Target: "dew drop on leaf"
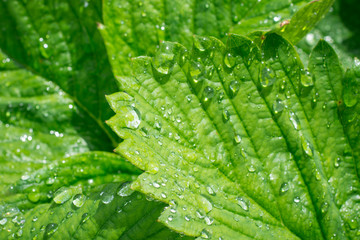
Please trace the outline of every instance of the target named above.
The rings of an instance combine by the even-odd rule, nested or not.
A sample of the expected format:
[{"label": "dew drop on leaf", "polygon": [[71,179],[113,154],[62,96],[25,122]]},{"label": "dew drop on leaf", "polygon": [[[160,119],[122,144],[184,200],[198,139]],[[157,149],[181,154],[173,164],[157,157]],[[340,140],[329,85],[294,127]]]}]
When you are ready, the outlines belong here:
[{"label": "dew drop on leaf", "polygon": [[232,81],[231,81],[229,85],[229,94],[230,98],[234,98],[237,94],[240,88],[240,82],[236,80]]},{"label": "dew drop on leaf", "polygon": [[56,196],[53,199],[56,204],[62,204],[69,200],[71,197],[71,193],[70,189],[69,189],[65,187],[62,187],[56,191],[54,195]]},{"label": "dew drop on leaf", "polygon": [[211,234],[205,229],[203,229],[201,233],[201,238],[206,239],[207,239],[211,238]]},{"label": "dew drop on leaf", "polygon": [[230,118],[230,113],[226,110],[224,110],[223,113],[222,118],[224,123],[226,123]]},{"label": "dew drop on leaf", "polygon": [[280,186],[279,195],[281,196],[285,194],[289,189],[289,187],[288,183],[284,183]]},{"label": "dew drop on leaf", "polygon": [[86,198],[83,194],[77,194],[73,197],[73,201],[72,202],[74,206],[78,208],[82,207],[85,202]]},{"label": "dew drop on leaf", "polygon": [[206,213],[210,212],[213,208],[212,204],[206,197],[199,195],[201,196],[196,196],[197,204],[198,202],[199,207],[203,209],[205,212]]},{"label": "dew drop on leaf", "polygon": [[125,197],[130,195],[135,191],[131,189],[131,182],[127,182],[125,183],[124,183],[120,186],[118,191],[117,192],[118,195],[122,197]]},{"label": "dew drop on leaf", "polygon": [[269,87],[269,86],[273,85],[276,76],[274,71],[270,68],[266,66],[262,69],[261,74],[261,84],[263,88]]},{"label": "dew drop on leaf", "polygon": [[203,92],[203,100],[205,103],[208,102],[214,97],[215,93],[213,88],[209,86],[205,87],[205,88]]},{"label": "dew drop on leaf", "polygon": [[241,197],[237,197],[236,199],[238,204],[244,211],[248,211],[249,209],[248,203],[242,198]]},{"label": "dew drop on leaf", "polygon": [[273,108],[274,114],[278,114],[282,112],[284,108],[284,105],[280,99],[276,99],[273,104]]},{"label": "dew drop on leaf", "polygon": [[32,193],[29,193],[27,197],[28,197],[28,200],[34,203],[38,202],[40,199],[40,195],[41,197],[40,193],[34,192],[30,192]]},{"label": "dew drop on leaf", "polygon": [[227,53],[225,56],[224,61],[225,65],[229,68],[231,68],[235,65],[236,61],[236,59],[231,53]]},{"label": "dew drop on leaf", "polygon": [[45,233],[48,237],[49,236],[53,235],[56,232],[58,228],[58,224],[54,223],[49,223],[46,227],[45,229]]},{"label": "dew drop on leaf", "polygon": [[139,126],[141,122],[140,118],[140,114],[138,110],[135,108],[133,108],[126,112],[126,113],[124,117],[124,120],[126,127],[133,129],[137,129]]},{"label": "dew drop on leaf", "polygon": [[81,218],[81,224],[85,223],[90,217],[88,213],[84,213]]}]

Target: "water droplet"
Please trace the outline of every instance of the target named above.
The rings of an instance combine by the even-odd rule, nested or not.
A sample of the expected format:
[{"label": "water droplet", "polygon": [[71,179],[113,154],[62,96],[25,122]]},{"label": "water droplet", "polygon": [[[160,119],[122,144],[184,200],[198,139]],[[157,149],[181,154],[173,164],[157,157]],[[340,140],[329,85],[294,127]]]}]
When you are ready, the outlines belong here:
[{"label": "water droplet", "polygon": [[62,204],[69,200],[71,197],[71,190],[65,187],[62,187],[56,191],[54,195],[56,196],[53,199],[56,204]]},{"label": "water droplet", "polygon": [[261,86],[265,88],[270,86],[273,85],[274,82],[276,78],[276,75],[274,71],[270,68],[265,66],[262,70],[261,73]]},{"label": "water droplet", "polygon": [[125,123],[126,127],[133,129],[137,129],[139,126],[141,122],[140,118],[140,114],[138,110],[136,108],[132,108],[128,110],[123,118]]},{"label": "water droplet", "polygon": [[30,192],[32,193],[29,193],[27,197],[28,197],[28,200],[34,203],[38,202],[40,199],[40,195],[41,197],[40,193],[34,192]]},{"label": "water droplet", "polygon": [[72,202],[74,206],[78,208],[82,207],[86,200],[86,197],[82,194],[77,194],[73,197],[73,201]]},{"label": "water droplet", "polygon": [[357,229],[358,225],[358,223],[356,219],[350,219],[352,220],[348,221],[348,224],[351,230],[353,230]]},{"label": "water droplet", "polygon": [[169,215],[167,219],[169,219],[167,220],[171,222],[173,220],[173,216],[171,215]]},{"label": "water droplet", "polygon": [[122,197],[125,197],[130,195],[135,191],[131,189],[131,182],[127,182],[125,183],[124,183],[120,186],[118,191],[117,194]]},{"label": "water droplet", "polygon": [[164,199],[168,198],[166,197],[168,196],[164,193],[161,193],[161,197]]},{"label": "water droplet", "polygon": [[186,221],[190,221],[191,220],[191,216],[187,215],[184,216],[186,217],[184,217]]},{"label": "water droplet", "polygon": [[209,86],[205,87],[205,88],[203,92],[203,101],[206,102],[210,101],[213,97],[214,97],[215,93],[213,88]]},{"label": "water droplet", "polygon": [[289,119],[296,130],[300,130],[301,129],[300,122],[297,116],[294,112],[290,111],[289,112]]},{"label": "water droplet", "polygon": [[203,229],[201,233],[201,238],[206,239],[207,239],[211,238],[211,234],[205,229]]},{"label": "water droplet", "polygon": [[152,186],[153,184],[153,187],[158,188],[160,188],[160,184],[156,183],[158,182],[153,182]]},{"label": "water droplet", "polygon": [[239,92],[240,86],[240,82],[236,80],[232,81],[231,81],[229,85],[229,94],[230,98],[234,98],[237,94]]},{"label": "water droplet", "polygon": [[103,204],[107,204],[111,203],[114,198],[114,195],[111,194],[106,192],[102,192],[100,193],[101,201]]},{"label": "water droplet", "polygon": [[326,202],[324,202],[321,207],[321,211],[324,216],[327,212],[329,207],[329,204]]},{"label": "water droplet", "polygon": [[37,215],[36,217],[35,215],[32,219],[33,222],[36,222],[38,219]]},{"label": "water droplet", "polygon": [[211,195],[216,195],[216,194],[212,187],[211,186],[207,186],[206,188],[207,192]]},{"label": "water droplet", "polygon": [[312,147],[308,141],[307,141],[303,135],[301,135],[301,142],[302,148],[306,155],[309,155],[307,156],[312,157],[313,155],[313,151]]},{"label": "water droplet", "polygon": [[240,207],[245,211],[248,211],[249,210],[249,206],[247,202],[242,198],[240,197],[235,198],[237,199],[237,202]]},{"label": "water droplet", "polygon": [[307,69],[301,71],[301,76],[300,81],[303,87],[309,87],[314,85],[313,79],[310,73]]},{"label": "water droplet", "polygon": [[45,181],[46,185],[50,185],[54,184],[55,180],[55,178],[53,178],[49,177],[46,181],[46,183]]},{"label": "water droplet", "polygon": [[194,47],[200,51],[200,52],[204,52],[206,49],[203,44],[207,39],[202,37],[203,38],[197,37],[195,37],[193,41],[194,43]]},{"label": "water droplet", "polygon": [[321,174],[318,169],[315,169],[315,179],[318,181],[322,180],[321,179]]},{"label": "water droplet", "polygon": [[281,100],[280,99],[276,99],[273,104],[273,110],[275,114],[278,114],[282,112],[284,108],[284,106]]},{"label": "water droplet", "polygon": [[257,170],[256,169],[252,164],[248,165],[247,166],[248,172],[253,173]]},{"label": "water droplet", "polygon": [[235,143],[238,144],[240,143],[242,139],[240,135],[236,134],[234,138]]},{"label": "water droplet", "polygon": [[45,229],[45,233],[48,237],[49,236],[53,235],[56,232],[58,228],[58,224],[54,223],[49,223],[46,227]]},{"label": "water droplet", "polygon": [[192,100],[192,96],[190,95],[189,94],[186,98],[188,102],[191,102]]},{"label": "water droplet", "polygon": [[0,225],[5,225],[7,222],[8,221],[7,218],[4,218],[0,220]]},{"label": "water droplet", "polygon": [[225,56],[224,61],[225,65],[229,68],[231,68],[235,65],[236,61],[236,58],[234,56],[233,57],[231,53],[227,53]]},{"label": "water droplet", "polygon": [[339,157],[335,160],[334,165],[334,167],[337,168],[340,166],[341,158]]},{"label": "water droplet", "polygon": [[289,187],[288,183],[284,183],[280,186],[279,195],[281,196],[285,194],[289,189]]},{"label": "water droplet", "polygon": [[230,113],[226,110],[224,110],[223,113],[222,118],[223,116],[223,121],[224,123],[228,121],[230,118]]},{"label": "water droplet", "polygon": [[84,213],[81,218],[81,224],[85,223],[89,218],[90,220],[90,217],[88,213]]},{"label": "water droplet", "polygon": [[199,195],[197,195],[196,198],[197,202],[199,207],[203,209],[206,212],[204,213],[209,213],[213,208],[212,204],[206,197]]},{"label": "water droplet", "polygon": [[210,217],[206,216],[204,219],[206,224],[210,226],[210,224],[211,226],[214,221],[214,219]]},{"label": "water droplet", "polygon": [[300,201],[300,197],[295,197],[294,200],[295,203],[299,203]]}]

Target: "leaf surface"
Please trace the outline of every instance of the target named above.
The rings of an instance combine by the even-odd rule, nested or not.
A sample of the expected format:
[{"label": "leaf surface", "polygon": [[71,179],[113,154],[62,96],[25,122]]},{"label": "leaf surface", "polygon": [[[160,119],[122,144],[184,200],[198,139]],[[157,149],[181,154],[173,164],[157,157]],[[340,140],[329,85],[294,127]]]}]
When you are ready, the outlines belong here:
[{"label": "leaf surface", "polygon": [[101,21],[101,6],[100,1],[69,1],[39,1],[35,0],[25,1],[17,0],[13,1],[1,1],[0,6],[0,14],[1,30],[0,48],[11,58],[35,74],[53,82],[61,88],[75,103],[84,116],[77,120],[91,126],[82,133],[92,149],[103,150],[110,150],[115,145],[117,140],[104,123],[111,113],[104,96],[117,90],[116,86],[107,57],[106,52],[101,36],[97,30],[96,23]]},{"label": "leaf surface", "polygon": [[343,71],[334,50],[324,41],[320,41],[313,51],[309,60],[310,72],[306,70],[293,46],[277,34],[268,34],[260,48],[248,38],[232,34],[225,45],[215,38],[195,37],[192,51],[187,51],[182,45],[166,42],[161,45],[154,58],[140,57],[133,60],[134,77],[118,78],[123,91],[107,97],[116,114],[108,123],[124,141],[115,150],[145,171],[134,183],[132,187],[169,204],[159,219],[171,228],[191,236],[216,239],[321,239],[356,239],[359,233],[359,177],[357,173],[355,152],[348,140],[349,131],[345,131],[338,112],[343,90],[342,81]]},{"label": "leaf surface", "polygon": [[129,64],[129,58],[144,55],[153,56],[161,41],[171,41],[178,42],[189,48],[192,44],[192,38],[194,34],[225,39],[228,33],[249,34],[254,31],[266,31],[275,30],[287,37],[292,41],[296,42],[308,32],[323,16],[328,11],[334,0],[321,0],[312,2],[297,0],[292,1],[284,0],[273,1],[269,0],[252,0],[240,1],[218,0],[203,0],[199,1],[191,0],[182,1],[178,0],[162,1],[150,0],[146,1],[112,0],[105,0],[103,8],[103,16],[105,26],[101,26],[101,32],[105,42],[113,68],[114,74],[120,76],[132,74]]},{"label": "leaf surface", "polygon": [[[59,203],[54,202],[46,204],[39,204],[34,209],[23,214],[13,208],[1,209],[1,219],[2,231],[0,231],[0,237],[4,239],[16,239],[20,238],[27,239],[178,239],[181,237],[176,233],[171,231],[161,224],[155,221],[165,204],[145,200],[145,196],[130,189],[130,183],[113,183],[100,186],[93,190],[87,195],[82,194],[81,190],[70,193],[66,201]],[[139,231],[139,229],[146,229],[146,231]]]}]

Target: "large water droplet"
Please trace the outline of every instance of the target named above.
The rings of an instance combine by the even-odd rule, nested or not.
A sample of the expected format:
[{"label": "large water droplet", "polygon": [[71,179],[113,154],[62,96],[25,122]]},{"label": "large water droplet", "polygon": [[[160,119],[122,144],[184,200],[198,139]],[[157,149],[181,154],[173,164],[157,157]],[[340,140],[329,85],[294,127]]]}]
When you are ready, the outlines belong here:
[{"label": "large water droplet", "polygon": [[0,220],[0,225],[5,225],[7,222],[8,221],[7,218],[4,218]]},{"label": "large water droplet", "polygon": [[236,63],[236,59],[231,53],[227,53],[225,56],[224,61],[225,65],[229,68],[232,68]]},{"label": "large water droplet", "polygon": [[132,108],[127,111],[124,117],[124,120],[126,127],[133,129],[137,129],[139,126],[141,122],[140,115],[139,111],[135,108]]},{"label": "large water droplet", "polygon": [[249,206],[247,202],[242,198],[240,197],[235,198],[237,199],[237,202],[240,207],[245,211],[248,211],[249,210]]},{"label": "large water droplet", "polygon": [[239,144],[241,141],[242,140],[240,135],[238,134],[237,133],[234,137],[234,140],[236,144]]},{"label": "large water droplet", "polygon": [[81,218],[81,224],[85,223],[89,218],[90,220],[90,215],[88,213],[84,213]]},{"label": "large water droplet", "polygon": [[56,191],[54,195],[56,196],[53,199],[56,204],[62,204],[69,200],[71,197],[72,192],[69,188],[63,187],[62,187]]},{"label": "large water droplet", "polygon": [[215,93],[214,89],[212,87],[209,86],[205,87],[205,88],[203,92],[203,100],[205,103],[208,102],[214,97]]},{"label": "large water droplet", "polygon": [[206,216],[204,219],[206,224],[210,226],[210,224],[211,226],[214,221],[214,219],[210,217]]},{"label": "large water droplet", "polygon": [[312,148],[310,144],[305,138],[304,136],[301,136],[301,143],[303,150],[305,153],[307,155],[311,157],[313,156],[313,152]]},{"label": "large water droplet", "polygon": [[201,238],[206,239],[212,238],[210,237],[213,236],[209,233],[210,232],[205,229],[203,229],[201,233]]},{"label": "large water droplet", "polygon": [[301,71],[301,76],[300,81],[302,86],[305,87],[309,87],[314,85],[313,79],[310,73],[307,69]]},{"label": "large water droplet", "polygon": [[234,98],[237,94],[240,88],[240,82],[236,80],[232,81],[231,81],[229,85],[229,96],[232,98]]},{"label": "large water droplet", "polygon": [[32,192],[28,194],[28,200],[34,203],[38,202],[40,199],[41,194],[37,192]]},{"label": "large water droplet", "polygon": [[54,223],[49,223],[46,227],[45,229],[45,233],[48,237],[49,236],[53,235],[56,232],[58,228],[58,224]]},{"label": "large water droplet", "polygon": [[74,206],[78,208],[82,207],[86,200],[86,197],[82,194],[77,194],[73,197],[73,201],[72,202]]},{"label": "large water droplet", "polygon": [[122,197],[128,196],[132,194],[135,191],[131,189],[131,182],[127,182],[125,183],[124,183],[120,186],[118,191],[117,194]]},{"label": "large water droplet", "polygon": [[262,70],[261,73],[261,83],[262,87],[266,88],[267,87],[271,86],[275,82],[276,76],[275,72],[270,68],[265,66]]},{"label": "large water droplet", "polygon": [[273,104],[273,110],[275,114],[278,114],[282,112],[284,108],[284,105],[280,99],[276,99]]},{"label": "large water droplet", "polygon": [[230,118],[230,113],[226,110],[224,110],[223,113],[222,118],[224,123],[228,121]]},{"label": "large water droplet", "polygon": [[200,51],[200,52],[204,52],[206,49],[204,45],[202,44],[208,39],[204,38],[195,37],[193,41],[194,43],[194,47]]},{"label": "large water droplet", "polygon": [[279,195],[283,195],[289,190],[289,186],[288,183],[283,183],[280,187],[279,191]]},{"label": "large water droplet", "polygon": [[290,111],[289,112],[289,119],[296,130],[300,130],[301,128],[300,122],[297,116],[294,112]]},{"label": "large water droplet", "polygon": [[205,212],[206,213],[210,212],[213,208],[212,204],[206,197],[199,195],[197,195],[196,198],[197,202],[199,207],[203,209]]},{"label": "large water droplet", "polygon": [[212,187],[211,186],[207,186],[206,188],[207,192],[211,195],[216,195],[216,194]]}]

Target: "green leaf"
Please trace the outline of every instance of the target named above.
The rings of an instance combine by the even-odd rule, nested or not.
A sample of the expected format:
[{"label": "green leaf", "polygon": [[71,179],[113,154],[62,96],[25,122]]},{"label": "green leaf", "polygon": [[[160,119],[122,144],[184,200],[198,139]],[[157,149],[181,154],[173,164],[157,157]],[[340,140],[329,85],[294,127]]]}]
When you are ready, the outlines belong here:
[{"label": "green leaf", "polygon": [[88,151],[89,147],[78,132],[79,129],[75,123],[79,118],[79,112],[73,101],[62,91],[54,84],[23,69],[18,69],[11,60],[1,53],[2,57],[0,62],[4,63],[0,70],[0,159],[1,179],[0,194],[12,184],[19,180],[21,176],[25,176],[35,170],[40,168],[56,159]]},{"label": "green leaf", "polygon": [[319,40],[322,39],[326,40],[334,49],[338,55],[343,65],[350,68],[353,64],[354,57],[360,58],[360,46],[358,42],[360,31],[360,27],[353,18],[360,9],[358,4],[349,0],[345,0],[343,1],[338,1],[324,19],[318,23],[312,31],[303,39],[299,42],[298,46],[302,54],[303,61],[306,61],[308,55]]},{"label": "green leaf", "polygon": [[2,230],[0,232],[1,239],[16,239],[20,238],[27,239],[140,239],[176,239],[180,238],[178,234],[169,230],[155,220],[159,215],[164,205],[160,203],[152,201],[147,201],[144,196],[131,190],[129,183],[112,183],[107,185],[99,186],[88,195],[81,194],[81,190],[69,195],[66,200],[60,204],[55,202],[37,205],[34,209],[23,214],[14,208],[4,208],[0,209]]},{"label": "green leaf", "polygon": [[354,148],[349,142],[349,131],[345,130],[339,113],[343,90],[342,81],[343,71],[335,53],[326,42],[320,41],[311,54],[309,66],[310,70],[305,69],[292,45],[277,34],[267,34],[261,48],[248,38],[232,34],[225,45],[215,38],[195,37],[193,48],[189,53],[182,45],[167,42],[163,43],[153,59],[149,57],[138,57],[133,60],[134,77],[125,78],[119,77],[123,92],[115,93],[107,98],[116,115],[107,122],[124,141],[115,150],[145,172],[133,183],[132,187],[170,205],[160,216],[160,220],[172,229],[183,232],[188,235],[214,239],[327,239],[357,239],[360,233],[359,216],[360,183],[356,165],[359,161]]},{"label": "green leaf", "polygon": [[224,40],[228,33],[248,34],[254,31],[265,31],[276,30],[287,37],[292,41],[296,42],[305,35],[328,10],[334,0],[321,0],[306,4],[309,1],[296,0],[292,1],[284,0],[273,1],[267,0],[260,1],[256,0],[239,1],[219,0],[203,0],[199,1],[191,0],[182,1],[178,0],[164,1],[151,0],[145,1],[135,0],[105,0],[103,8],[103,15],[105,26],[100,26],[101,32],[105,42],[113,68],[114,74],[118,76],[127,76],[131,74],[131,68],[129,64],[129,58],[141,55],[148,55],[153,56],[161,41],[171,41],[178,42],[189,48],[192,44],[192,38],[193,34],[208,36],[213,36]]},{"label": "green leaf", "polygon": [[25,1],[15,0],[13,1],[1,1],[0,6],[0,21],[2,25],[1,29],[0,48],[12,59],[38,75],[57,84],[75,103],[83,115],[78,121],[91,126],[82,133],[92,149],[109,150],[116,145],[117,140],[103,122],[112,115],[103,95],[116,91],[117,87],[113,77],[101,36],[97,30],[96,23],[101,21],[101,6],[100,1],[85,1],[80,0],[72,1],[39,1],[35,0]]},{"label": "green leaf", "polygon": [[88,152],[76,155],[66,158],[57,160],[36,171],[22,175],[16,183],[7,188],[2,195],[2,201],[8,204],[15,204],[16,208],[25,209],[33,208],[37,204],[50,201],[60,188],[69,187],[80,187],[85,194],[95,187],[105,183],[116,182],[122,182],[135,180],[140,171],[122,158],[116,154],[103,152]]}]

